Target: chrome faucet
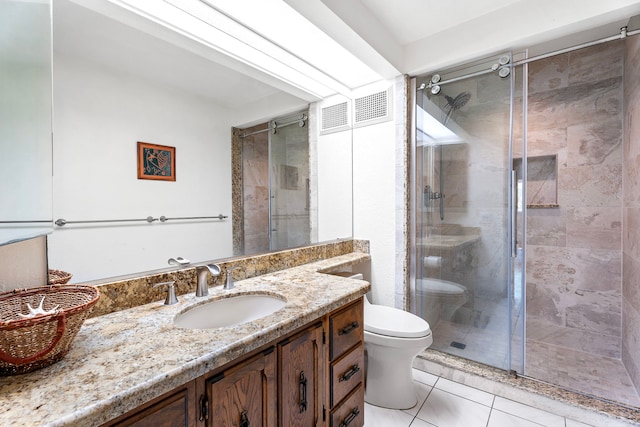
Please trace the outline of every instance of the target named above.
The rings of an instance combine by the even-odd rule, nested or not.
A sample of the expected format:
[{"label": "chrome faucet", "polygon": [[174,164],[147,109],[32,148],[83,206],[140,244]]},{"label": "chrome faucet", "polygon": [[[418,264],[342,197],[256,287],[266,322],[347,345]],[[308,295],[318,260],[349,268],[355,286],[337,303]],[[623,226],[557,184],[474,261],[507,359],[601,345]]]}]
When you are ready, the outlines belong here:
[{"label": "chrome faucet", "polygon": [[236,267],[231,267],[227,269],[226,274],[226,281],[224,286],[223,289],[228,290],[233,289],[234,287],[234,283],[232,275],[232,272],[237,269],[241,269],[245,271],[243,267],[239,266],[234,266]]},{"label": "chrome faucet", "polygon": [[214,277],[219,276],[221,272],[220,267],[216,264],[209,264],[205,265],[196,267],[197,279],[196,293],[196,297],[202,297],[208,295],[208,286],[207,277],[209,272]]}]

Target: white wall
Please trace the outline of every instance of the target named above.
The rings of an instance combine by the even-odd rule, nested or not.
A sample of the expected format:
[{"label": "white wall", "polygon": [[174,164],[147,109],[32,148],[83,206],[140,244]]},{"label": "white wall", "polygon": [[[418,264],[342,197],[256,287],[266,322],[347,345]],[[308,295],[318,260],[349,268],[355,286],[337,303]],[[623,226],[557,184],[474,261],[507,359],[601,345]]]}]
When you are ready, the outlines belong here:
[{"label": "white wall", "polygon": [[337,132],[320,135],[322,118],[321,113],[322,109],[348,101],[345,97],[338,95],[310,105],[310,172],[311,186],[310,215],[312,235],[312,241],[320,242],[335,239],[352,237],[354,232],[353,227],[352,172],[352,132],[350,128]]},{"label": "white wall", "polygon": [[[203,98],[74,58],[56,54],[54,61],[54,184],[53,204],[54,219],[78,220],[165,217],[229,215],[226,221],[148,223],[144,222],[125,226],[97,226],[69,225],[57,227],[49,239],[49,262],[51,267],[71,272],[77,282],[166,267],[168,258],[181,256],[195,262],[230,256],[232,252],[231,220],[231,183],[230,124],[227,112]],[[137,179],[137,141],[176,147],[176,182]]]},{"label": "white wall", "polygon": [[[396,231],[398,224],[404,223],[404,218],[399,216],[396,206],[397,191],[402,191],[404,182],[397,183],[402,187],[397,188],[396,177],[396,164],[402,160],[397,158],[396,122],[392,120],[368,126],[353,129],[353,150],[354,238],[370,240],[372,297],[374,303],[391,306],[397,306],[395,294],[398,281],[396,259],[398,252],[404,256],[404,248],[396,248]],[[393,82],[386,82],[382,87],[376,85],[370,88],[361,88],[356,96],[364,96],[392,86]]]}]

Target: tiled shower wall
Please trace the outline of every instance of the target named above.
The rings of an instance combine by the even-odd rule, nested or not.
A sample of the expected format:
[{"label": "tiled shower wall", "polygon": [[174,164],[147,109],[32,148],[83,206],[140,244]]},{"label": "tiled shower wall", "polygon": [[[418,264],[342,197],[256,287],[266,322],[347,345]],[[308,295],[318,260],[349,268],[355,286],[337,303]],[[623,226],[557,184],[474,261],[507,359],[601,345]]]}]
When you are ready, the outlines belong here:
[{"label": "tiled shower wall", "polygon": [[[545,209],[528,208],[527,238],[527,345],[555,345],[615,358],[621,358],[622,274],[622,204],[623,146],[622,142],[624,41],[617,41],[533,62],[529,65],[528,130],[528,156],[557,156],[557,207]],[[636,309],[640,308],[640,293],[636,293]],[[636,249],[636,259],[640,259],[640,250]]]},{"label": "tiled shower wall", "polygon": [[640,390],[640,166],[640,36],[635,36],[625,40],[625,48],[624,99],[625,103],[624,132],[624,151],[623,174],[624,187],[623,256],[622,341],[622,360],[637,390]]}]

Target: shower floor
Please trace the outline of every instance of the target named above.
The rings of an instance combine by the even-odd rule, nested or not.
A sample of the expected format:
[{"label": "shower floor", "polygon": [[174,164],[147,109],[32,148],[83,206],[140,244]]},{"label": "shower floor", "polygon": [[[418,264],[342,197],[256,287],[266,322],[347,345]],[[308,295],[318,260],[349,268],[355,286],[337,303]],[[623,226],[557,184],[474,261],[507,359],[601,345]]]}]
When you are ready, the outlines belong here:
[{"label": "shower floor", "polygon": [[572,390],[592,396],[640,408],[640,398],[621,360],[592,354],[528,339],[527,344],[527,356],[525,370],[527,376]]},{"label": "shower floor", "polygon": [[[621,360],[592,354],[528,339],[526,343],[526,361],[525,372],[526,376],[583,394],[626,405],[640,408],[640,398]],[[434,341],[430,348],[502,369],[507,369],[507,354],[508,332],[507,327],[509,320],[507,305],[504,298],[486,297],[476,296],[473,310],[463,317],[469,320],[461,323],[456,315],[456,321],[440,321],[432,328]]]}]

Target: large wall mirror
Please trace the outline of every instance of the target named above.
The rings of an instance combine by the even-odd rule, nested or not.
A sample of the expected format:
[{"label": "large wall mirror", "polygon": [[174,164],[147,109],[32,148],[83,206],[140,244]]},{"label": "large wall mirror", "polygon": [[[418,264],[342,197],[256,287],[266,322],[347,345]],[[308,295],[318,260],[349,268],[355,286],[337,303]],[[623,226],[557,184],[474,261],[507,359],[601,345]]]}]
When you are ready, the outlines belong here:
[{"label": "large wall mirror", "polygon": [[[72,272],[74,284],[171,267],[168,259],[182,257],[192,264],[239,255],[234,249],[233,217],[239,210],[232,189],[234,170],[232,143],[234,131],[305,113],[305,125],[288,128],[291,134],[307,133],[309,166],[296,166],[285,157],[270,173],[277,174],[276,187],[286,195],[302,189],[309,196],[296,203],[296,215],[307,215],[307,241],[313,243],[352,236],[351,133],[348,129],[328,137],[319,134],[316,123],[324,101],[287,86],[240,63],[232,63],[203,44],[106,1],[81,2],[58,0],[53,5],[53,109],[54,113],[53,176],[53,231],[48,238],[48,267]],[[142,157],[160,174],[169,173],[173,179],[139,178],[139,142],[151,146]],[[171,172],[163,168],[170,156],[176,164]],[[274,142],[288,133],[274,133],[270,139]],[[250,163],[244,166],[249,177],[255,171]],[[287,211],[277,211],[278,218],[287,218]],[[302,240],[289,238],[292,247]],[[288,245],[280,238],[277,249]],[[52,161],[38,160],[43,168]],[[245,200],[252,194],[240,194]],[[335,176],[346,177],[337,182]]]},{"label": "large wall mirror", "polygon": [[51,1],[34,1],[0,0],[0,224],[0,245],[31,238],[51,231],[52,218],[51,203],[52,188],[51,135],[52,130],[51,99]]}]

